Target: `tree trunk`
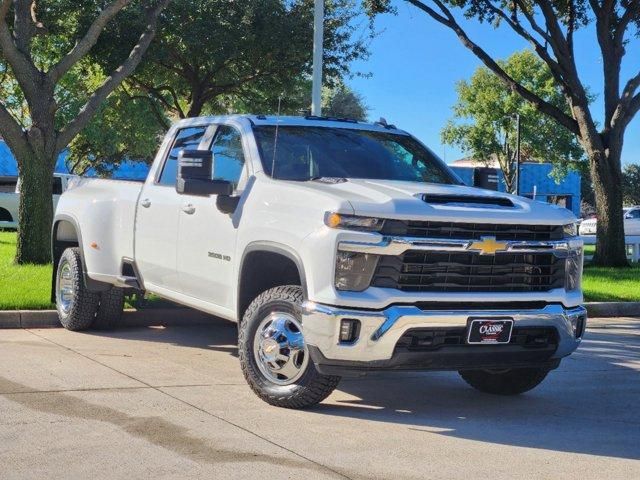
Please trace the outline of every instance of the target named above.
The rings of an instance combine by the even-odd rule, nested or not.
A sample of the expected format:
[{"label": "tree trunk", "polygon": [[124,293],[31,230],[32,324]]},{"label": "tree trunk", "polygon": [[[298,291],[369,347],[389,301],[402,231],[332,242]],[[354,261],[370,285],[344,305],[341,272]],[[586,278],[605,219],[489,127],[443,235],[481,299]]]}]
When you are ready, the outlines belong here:
[{"label": "tree trunk", "polygon": [[596,251],[592,263],[599,266],[616,267],[629,265],[626,254],[623,217],[622,210],[623,205],[622,182],[620,163],[620,149],[613,148],[606,150],[588,150],[591,175],[596,199],[597,229]]},{"label": "tree trunk", "polygon": [[19,217],[16,263],[23,264],[29,263],[38,264],[45,264],[51,262],[50,241],[53,214],[52,187],[55,162],[50,159],[38,158],[34,155],[30,158],[18,158],[20,180]]}]

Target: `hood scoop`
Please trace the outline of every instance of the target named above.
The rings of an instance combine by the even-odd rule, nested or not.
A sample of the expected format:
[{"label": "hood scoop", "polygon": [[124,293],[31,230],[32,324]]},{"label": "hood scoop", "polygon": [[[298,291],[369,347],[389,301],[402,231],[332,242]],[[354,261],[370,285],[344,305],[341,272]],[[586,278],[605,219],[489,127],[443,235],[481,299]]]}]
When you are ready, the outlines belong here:
[{"label": "hood scoop", "polygon": [[444,205],[465,207],[493,209],[506,208],[515,208],[514,203],[508,197],[488,196],[465,195],[447,194],[421,194],[422,200],[431,205]]}]

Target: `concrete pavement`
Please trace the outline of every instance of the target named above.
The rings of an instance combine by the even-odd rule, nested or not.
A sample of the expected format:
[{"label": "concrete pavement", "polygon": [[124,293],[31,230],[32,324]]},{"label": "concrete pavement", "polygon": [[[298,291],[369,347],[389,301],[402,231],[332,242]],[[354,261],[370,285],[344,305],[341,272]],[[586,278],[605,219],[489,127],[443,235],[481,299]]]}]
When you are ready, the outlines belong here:
[{"label": "concrete pavement", "polygon": [[504,398],[481,394],[466,386],[455,373],[419,373],[385,374],[343,381],[337,391],[319,407],[302,412],[273,408],[259,401],[245,384],[237,361],[235,325],[218,319],[205,326],[122,329],[110,332],[73,333],[61,329],[0,330],[0,478],[106,479],[219,478],[485,479],[517,478],[640,479],[640,321],[611,319],[592,322],[581,348],[537,389],[520,397]]}]

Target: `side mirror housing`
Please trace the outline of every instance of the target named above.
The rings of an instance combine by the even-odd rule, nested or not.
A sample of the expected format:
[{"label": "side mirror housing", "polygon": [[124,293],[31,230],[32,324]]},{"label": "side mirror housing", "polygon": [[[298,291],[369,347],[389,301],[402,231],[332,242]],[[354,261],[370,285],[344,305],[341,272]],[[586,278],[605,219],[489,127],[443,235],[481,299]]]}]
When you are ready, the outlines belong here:
[{"label": "side mirror housing", "polygon": [[224,180],[212,180],[213,166],[213,155],[211,151],[207,150],[182,150],[178,156],[178,173],[176,183],[176,191],[180,194],[196,195],[200,196],[219,195],[230,195],[233,191],[233,187],[232,183]]}]

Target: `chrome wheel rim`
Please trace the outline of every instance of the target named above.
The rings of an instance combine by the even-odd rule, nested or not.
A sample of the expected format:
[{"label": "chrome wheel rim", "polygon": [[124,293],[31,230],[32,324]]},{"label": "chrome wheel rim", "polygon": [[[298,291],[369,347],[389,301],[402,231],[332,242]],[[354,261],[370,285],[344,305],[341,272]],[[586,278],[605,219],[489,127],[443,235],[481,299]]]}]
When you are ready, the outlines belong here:
[{"label": "chrome wheel rim", "polygon": [[254,337],[254,343],[253,347],[255,360],[260,371],[268,381],[278,385],[289,385],[296,382],[306,370],[309,360],[309,356],[302,332],[302,327],[299,321],[291,314],[282,312],[273,312],[263,319],[258,328]]},{"label": "chrome wheel rim", "polygon": [[75,291],[73,277],[73,273],[70,265],[67,261],[63,261],[58,270],[57,295],[57,302],[63,312],[68,313],[71,308],[75,294]]}]

